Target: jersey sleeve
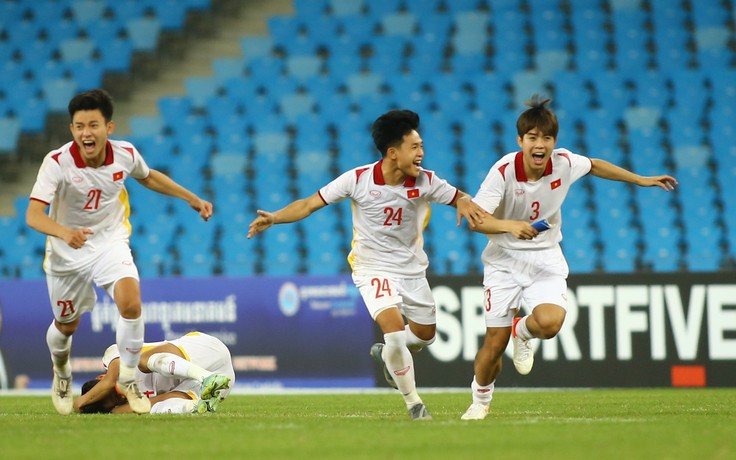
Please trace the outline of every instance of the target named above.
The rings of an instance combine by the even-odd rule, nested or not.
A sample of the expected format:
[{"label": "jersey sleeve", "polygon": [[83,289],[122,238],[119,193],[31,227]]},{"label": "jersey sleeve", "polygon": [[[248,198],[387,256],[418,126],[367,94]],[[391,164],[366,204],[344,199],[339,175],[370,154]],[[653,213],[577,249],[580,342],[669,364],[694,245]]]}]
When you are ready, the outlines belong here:
[{"label": "jersey sleeve", "polygon": [[353,195],[358,181],[359,173],[357,170],[353,169],[342,174],[332,181],[320,189],[318,193],[324,202],[329,205],[340,201]]},{"label": "jersey sleeve", "polygon": [[424,171],[430,180],[429,195],[429,201],[444,204],[451,205],[456,199],[459,193],[459,190],[451,184],[430,171]]},{"label": "jersey sleeve", "polygon": [[493,214],[500,203],[504,193],[504,188],[505,184],[503,172],[495,165],[489,172],[481,185],[477,193],[473,198],[473,201],[490,214]]},{"label": "jersey sleeve", "polygon": [[150,169],[143,157],[137,149],[133,147],[133,166],[130,173],[130,176],[137,180],[141,180],[147,178],[150,174]]},{"label": "jersey sleeve", "polygon": [[49,153],[43,161],[38,173],[36,181],[31,191],[30,198],[49,204],[53,201],[55,195],[63,175],[61,167],[54,155]]},{"label": "jersey sleeve", "polygon": [[574,182],[588,174],[592,167],[592,163],[589,157],[571,152],[565,149],[559,149],[563,153],[570,159],[570,173],[572,182]]}]

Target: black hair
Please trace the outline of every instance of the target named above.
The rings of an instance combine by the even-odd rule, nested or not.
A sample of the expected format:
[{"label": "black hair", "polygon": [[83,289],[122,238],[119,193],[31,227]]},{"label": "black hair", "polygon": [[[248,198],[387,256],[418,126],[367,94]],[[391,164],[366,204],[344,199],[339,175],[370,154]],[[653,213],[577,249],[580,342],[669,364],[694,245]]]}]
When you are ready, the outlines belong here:
[{"label": "black hair", "polygon": [[373,123],[371,128],[371,132],[375,146],[381,153],[385,157],[389,148],[400,146],[405,135],[410,134],[412,130],[417,130],[419,126],[419,115],[412,111],[395,109],[387,112],[376,119]]},{"label": "black hair", "polygon": [[553,111],[546,106],[552,99],[544,97],[538,94],[534,94],[529,101],[524,103],[531,108],[524,111],[519,117],[517,121],[517,130],[518,136],[523,138],[524,135],[535,128],[539,129],[544,135],[548,135],[557,138],[559,128],[559,124],[556,116]]},{"label": "black hair", "polygon": [[110,122],[112,120],[113,112],[113,102],[112,98],[105,90],[99,89],[95,89],[81,93],[73,97],[69,103],[68,108],[68,112],[72,120],[76,112],[87,110],[100,110],[106,122]]},{"label": "black hair", "polygon": [[[111,413],[111,408],[104,404],[103,400],[88,404],[80,407],[80,412],[85,414],[98,413]],[[99,381],[98,379],[94,379],[86,382],[82,385],[81,395],[83,395],[90,391]]]}]

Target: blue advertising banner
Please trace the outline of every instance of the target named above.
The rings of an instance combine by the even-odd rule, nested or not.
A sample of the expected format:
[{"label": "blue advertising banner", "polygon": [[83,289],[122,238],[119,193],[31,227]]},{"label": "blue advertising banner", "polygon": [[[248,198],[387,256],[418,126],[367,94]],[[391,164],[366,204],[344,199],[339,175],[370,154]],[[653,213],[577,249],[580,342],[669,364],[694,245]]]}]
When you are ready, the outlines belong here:
[{"label": "blue advertising banner", "polygon": [[[236,372],[237,386],[300,387],[375,387],[374,366],[368,352],[373,341],[373,322],[349,276],[268,278],[143,279],[141,283],[146,342],[176,338],[195,329],[219,337],[230,348]],[[51,362],[45,339],[46,331],[53,318],[44,281],[5,281],[0,281],[0,353],[0,387],[27,386],[31,388],[50,388]],[[100,290],[94,312],[84,314],[73,340],[72,363],[76,386],[102,372],[101,354],[114,341],[118,310],[107,294]]]}]

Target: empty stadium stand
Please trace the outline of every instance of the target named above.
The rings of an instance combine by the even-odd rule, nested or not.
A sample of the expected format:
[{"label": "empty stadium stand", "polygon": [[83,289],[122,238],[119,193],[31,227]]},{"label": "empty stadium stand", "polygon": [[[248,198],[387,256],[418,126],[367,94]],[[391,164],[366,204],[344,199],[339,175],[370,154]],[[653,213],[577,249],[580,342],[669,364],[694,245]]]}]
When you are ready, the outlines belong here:
[{"label": "empty stadium stand", "polygon": [[[736,2],[731,0],[394,0],[295,0],[295,15],[270,17],[268,37],[242,36],[242,57],[212,60],[212,76],[186,79],[186,96],[163,96],[158,102],[160,115],[131,118],[131,137],[150,164],[215,202],[216,218],[206,226],[192,220],[187,207],[131,186],[134,234],[131,241],[143,276],[231,276],[346,273],[351,228],[348,206],[332,205],[297,225],[277,227],[253,240],[243,238],[256,209],[275,209],[314,192],[344,170],[379,159],[368,132],[371,121],[390,108],[411,108],[421,114],[427,167],[473,195],[495,160],[516,148],[515,122],[524,100],[536,92],[551,96],[561,124],[558,145],[589,156],[606,159],[646,175],[670,173],[680,179],[680,189],[670,194],[585,177],[575,185],[563,209],[564,247],[572,273],[736,270],[736,195],[727,192],[736,177]],[[4,1],[0,6],[0,161],[17,157],[20,136],[46,130],[46,115],[64,111],[71,94],[102,85],[110,72],[129,72],[132,55],[154,51],[163,31],[186,27],[186,14],[211,8],[210,0],[163,1],[43,0],[36,2]],[[436,205],[425,237],[432,274],[479,273],[484,237],[454,226],[454,209]],[[21,217],[1,217],[2,240],[15,242],[0,249],[0,274],[4,277],[39,278],[44,241],[23,225]]]}]

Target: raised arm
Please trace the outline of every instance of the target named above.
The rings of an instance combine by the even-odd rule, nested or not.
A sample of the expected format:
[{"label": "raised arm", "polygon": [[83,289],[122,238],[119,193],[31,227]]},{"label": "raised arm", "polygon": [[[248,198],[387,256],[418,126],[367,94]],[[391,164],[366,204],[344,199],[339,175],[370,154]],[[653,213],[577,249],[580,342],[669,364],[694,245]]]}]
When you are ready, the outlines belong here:
[{"label": "raised arm", "polygon": [[156,170],[151,169],[149,176],[144,179],[139,179],[138,182],[147,188],[156,192],[181,199],[187,202],[191,208],[198,212],[201,217],[206,221],[210,218],[213,212],[213,207],[211,203],[202,199],[192,192],[177,183],[172,179],[166,175]]},{"label": "raised arm", "polygon": [[650,176],[641,176],[604,160],[598,159],[591,159],[592,166],[591,171],[592,175],[606,179],[625,182],[644,187],[648,187],[657,186],[666,191],[673,190],[678,183],[674,177],[668,175]]},{"label": "raised arm", "polygon": [[250,223],[247,237],[249,238],[269,228],[274,224],[289,223],[295,222],[305,218],[326,205],[317,192],[309,197],[295,201],[283,208],[272,213],[267,211],[259,210],[256,212],[260,215]]}]

